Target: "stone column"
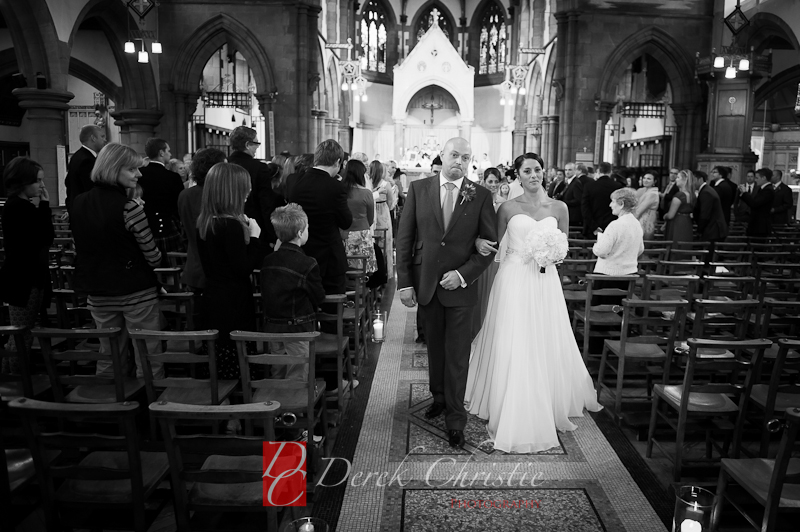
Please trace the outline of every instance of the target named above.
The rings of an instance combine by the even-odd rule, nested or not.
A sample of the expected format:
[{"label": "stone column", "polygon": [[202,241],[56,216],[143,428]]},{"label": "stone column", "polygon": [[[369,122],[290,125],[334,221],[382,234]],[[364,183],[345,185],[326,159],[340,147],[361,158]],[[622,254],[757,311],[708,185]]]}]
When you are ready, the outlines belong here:
[{"label": "stone column", "polygon": [[515,157],[526,152],[526,142],[525,144],[526,136],[526,129],[514,129],[512,132],[512,155]]},{"label": "stone column", "polygon": [[[558,158],[559,149],[559,116],[553,115],[555,116],[550,116],[550,125],[548,133],[549,138],[548,141],[548,149],[546,158],[543,157],[548,167],[560,165]],[[568,158],[564,158],[564,162],[566,162]]]},{"label": "stone column", "polygon": [[74,98],[74,94],[70,92],[52,89],[17,88],[11,92],[19,101],[19,106],[26,110],[24,119],[32,121],[31,131],[32,135],[29,139],[31,158],[41,165],[44,171],[45,183],[51,198],[51,205],[55,206],[60,204],[64,198],[59,198],[58,163],[56,146],[61,145],[66,146],[67,142],[66,129],[66,112],[69,108],[68,102]]},{"label": "stone column", "polygon": [[[120,126],[120,142],[134,149],[140,154],[144,154],[144,147],[147,139],[155,136],[155,127],[159,125],[163,113],[158,110],[134,109],[117,110],[111,115],[115,120],[115,125]],[[182,139],[184,151],[186,146],[186,139],[187,123],[185,119],[180,122],[176,122],[178,139]],[[175,146],[182,146],[177,142]],[[172,151],[177,154],[182,152]],[[169,143],[170,139],[165,139]]]},{"label": "stone column", "polygon": [[[540,119],[541,128],[540,133],[540,150],[539,155],[544,159],[546,158],[549,152],[550,138],[550,131],[552,123],[550,116],[541,116]],[[549,164],[549,160],[545,160],[545,164]]]},{"label": "stone column", "polygon": [[526,124],[526,152],[533,152],[539,154],[541,153],[541,124],[537,124]]},{"label": "stone column", "polygon": [[325,124],[326,126],[326,121],[327,111],[324,110],[312,109],[311,113],[314,121],[314,126],[312,129],[312,144],[315,149],[317,145],[327,138]]},{"label": "stone column", "polygon": [[605,138],[605,126],[616,104],[615,102],[599,101],[595,101],[595,109],[597,112],[597,118],[598,124],[596,128],[595,151],[595,166],[602,161],[605,150],[604,142]]},{"label": "stone column", "polygon": [[340,119],[336,118],[325,118],[325,139],[338,139],[338,133],[339,129]]},{"label": "stone column", "polygon": [[[270,158],[275,156],[281,151],[275,143],[275,139],[271,139],[270,126],[270,112],[272,112],[276,100],[272,93],[258,93],[254,95],[258,103],[259,109],[265,120],[265,131],[264,138],[260,140],[266,148],[266,152]],[[274,150],[271,148],[274,143]]]},{"label": "stone column", "polygon": [[173,113],[175,128],[175,138],[170,139],[166,139],[172,148],[173,154],[187,153],[189,147],[188,128],[187,124],[191,121],[194,112],[197,106],[197,100],[202,94],[196,93],[173,91],[174,104]]},{"label": "stone column", "polygon": [[394,156],[397,161],[403,160],[405,153],[405,120],[401,119],[394,119]]},{"label": "stone column", "polygon": [[471,121],[464,121],[462,120],[459,124],[459,133],[461,137],[465,139],[469,142],[471,142],[471,129],[473,122]]}]

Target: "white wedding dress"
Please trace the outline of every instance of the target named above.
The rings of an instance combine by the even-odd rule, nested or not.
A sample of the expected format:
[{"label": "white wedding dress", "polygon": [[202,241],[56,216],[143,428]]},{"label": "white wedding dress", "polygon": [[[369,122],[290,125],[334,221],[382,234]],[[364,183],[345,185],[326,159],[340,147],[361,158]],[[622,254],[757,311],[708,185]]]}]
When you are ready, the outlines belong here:
[{"label": "white wedding dress", "polygon": [[487,427],[495,449],[507,452],[532,453],[560,446],[556,430],[571,431],[577,428],[568,418],[583,415],[584,407],[592,411],[600,410],[592,380],[585,366],[571,328],[557,267],[549,265],[543,274],[535,261],[525,264],[519,252],[528,233],[542,228],[557,228],[557,220],[551,216],[539,221],[523,214],[517,214],[510,219],[507,228],[507,248],[492,287],[486,316],[482,328],[472,344],[465,402],[468,411],[488,421]]}]

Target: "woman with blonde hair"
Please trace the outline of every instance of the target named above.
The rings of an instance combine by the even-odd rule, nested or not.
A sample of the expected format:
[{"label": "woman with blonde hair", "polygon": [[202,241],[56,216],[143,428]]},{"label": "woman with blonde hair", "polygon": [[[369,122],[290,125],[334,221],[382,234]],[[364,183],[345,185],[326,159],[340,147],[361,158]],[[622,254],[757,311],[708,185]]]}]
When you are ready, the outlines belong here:
[{"label": "woman with blonde hair", "polygon": [[[160,314],[158,304],[158,282],[153,269],[160,265],[162,255],[156,246],[142,205],[131,197],[137,186],[143,159],[132,148],[116,143],[109,143],[99,152],[91,174],[94,187],[74,199],[70,219],[77,255],[74,283],[76,292],[87,294],[87,305],[98,328],[119,327],[122,331],[119,343],[123,362],[127,360],[128,329],[160,330]],[[110,360],[98,360],[96,367],[97,374],[114,372]],[[137,378],[144,376],[140,356],[134,345]],[[163,377],[162,363],[151,363],[155,378]],[[148,342],[148,352],[155,353],[160,352],[160,342]],[[110,352],[109,341],[101,338],[101,354]]]},{"label": "woman with blonde hair", "polygon": [[229,338],[230,332],[237,329],[254,331],[256,326],[253,291],[251,281],[252,272],[264,257],[265,253],[259,241],[261,230],[256,221],[244,215],[244,205],[250,191],[250,176],[243,167],[231,163],[216,163],[207,174],[203,190],[200,215],[197,220],[197,246],[206,281],[206,285],[200,300],[200,329],[218,329],[219,337],[216,343],[217,374],[220,379],[236,379],[240,376],[235,344]]},{"label": "woman with blonde hair", "polygon": [[665,238],[674,242],[693,242],[693,228],[691,216],[695,205],[696,176],[689,170],[681,170],[678,174],[676,181],[679,191],[672,199],[667,213],[663,216],[667,223]]},{"label": "woman with blonde hair", "polygon": [[391,217],[390,211],[393,209],[397,201],[393,188],[394,184],[385,180],[385,170],[384,165],[380,162],[375,160],[370,163],[369,170],[369,176],[373,184],[373,197],[375,201],[375,230],[385,230],[384,252],[387,270],[387,275],[390,280],[393,276],[393,235]]}]

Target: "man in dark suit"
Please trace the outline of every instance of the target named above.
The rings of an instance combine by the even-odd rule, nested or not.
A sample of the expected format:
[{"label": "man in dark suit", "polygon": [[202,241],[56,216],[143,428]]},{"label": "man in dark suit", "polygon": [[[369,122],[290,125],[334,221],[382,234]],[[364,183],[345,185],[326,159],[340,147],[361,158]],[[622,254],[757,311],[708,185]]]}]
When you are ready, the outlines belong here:
[{"label": "man in dark suit", "polygon": [[245,204],[245,214],[249,217],[254,218],[262,230],[261,240],[267,242],[270,247],[274,246],[277,237],[270,221],[270,215],[278,207],[284,205],[283,198],[273,190],[267,165],[253,158],[260,144],[256,130],[245,126],[239,126],[234,129],[230,137],[229,142],[233,151],[228,158],[228,162],[241,166],[247,170],[251,179],[251,191]]},{"label": "man in dark suit", "polygon": [[428,349],[430,388],[434,403],[424,414],[429,420],[445,412],[449,443],[453,447],[463,447],[467,415],[464,405],[469,364],[472,316],[478,297],[476,280],[491,262],[493,255],[482,256],[475,247],[475,238],[480,237],[496,241],[495,215],[491,195],[487,189],[471,184],[465,176],[469,166],[471,147],[464,138],[454,138],[447,142],[442,152],[442,170],[440,176],[415,181],[410,185],[397,238],[398,291],[404,305],[411,308],[419,302],[424,322]]},{"label": "man in dark suit", "polygon": [[730,225],[731,210],[736,196],[736,185],[729,180],[730,168],[723,166],[717,166],[712,169],[709,177],[709,181],[719,196],[726,225]]},{"label": "man in dark suit", "polygon": [[149,164],[141,169],[141,176],[138,183],[141,187],[145,213],[156,244],[163,255],[163,264],[168,266],[167,253],[173,251],[181,251],[183,247],[178,226],[179,215],[177,203],[179,194],[184,190],[182,179],[178,173],[168,170],[166,166],[172,157],[170,147],[164,139],[156,138],[149,138],[145,144],[145,153],[149,160]]},{"label": "man in dark suit", "polygon": [[[735,221],[742,223],[748,223],[750,220],[750,214],[751,212],[749,206],[741,200],[741,193],[737,187],[737,195],[734,204],[734,211]],[[755,186],[755,171],[749,169],[746,174],[744,186],[745,185],[744,191],[748,193],[752,194]]]},{"label": "man in dark suit", "polygon": [[289,177],[286,184],[286,199],[290,202],[299,204],[308,216],[309,230],[308,242],[302,247],[307,255],[317,260],[326,294],[344,294],[346,289],[346,272],[348,268],[345,249],[339,230],[349,228],[352,223],[352,215],[347,204],[347,192],[344,185],[335,178],[345,151],[335,140],[329,139],[322,142],[316,149],[314,156],[314,166],[302,174],[294,174]]},{"label": "man in dark suit", "polygon": [[746,192],[746,188],[744,184],[739,186],[739,190],[741,194],[741,200],[747,204],[751,212],[751,218],[746,231],[747,236],[760,237],[768,237],[771,230],[771,212],[774,196],[774,190],[771,182],[772,172],[769,168],[762,168],[756,171],[756,178],[754,191],[751,193]]},{"label": "man in dark suit", "polygon": [[65,202],[68,213],[76,196],[89,190],[93,185],[90,177],[98,152],[104,147],[107,142],[104,128],[89,124],[82,127],[79,134],[81,146],[72,156],[68,165],[68,170],[65,181],[66,189],[66,197]]},{"label": "man in dark suit", "polygon": [[566,180],[565,171],[562,169],[556,169],[556,177],[550,185],[548,189],[548,195],[552,198],[556,199],[561,200],[567,185]]},{"label": "man in dark suit", "polygon": [[792,191],[786,184],[782,182],[783,172],[776,169],[771,179],[774,191],[774,195],[773,204],[771,210],[771,222],[773,227],[777,225],[785,225],[789,223],[791,218],[791,210],[793,206],[792,195]]},{"label": "man in dark suit", "polygon": [[659,208],[659,214],[663,219],[663,215],[668,212],[673,198],[679,191],[676,181],[678,176],[679,170],[678,168],[670,168],[668,180],[662,192]]},{"label": "man in dark suit", "polygon": [[582,197],[585,184],[591,179],[586,175],[586,167],[581,163],[568,163],[565,167],[566,184],[564,190],[560,199],[567,205],[569,213],[569,224],[575,226],[583,226],[583,218],[581,208]]},{"label": "man in dark suit", "polygon": [[697,193],[697,199],[693,214],[694,219],[697,225],[698,231],[703,241],[708,241],[712,243],[711,251],[713,255],[713,246],[715,242],[723,240],[727,237],[728,231],[728,227],[725,221],[721,201],[719,196],[716,190],[706,183],[701,181]]},{"label": "man in dark suit", "polygon": [[584,234],[585,238],[591,238],[606,228],[608,224],[616,218],[612,213],[610,205],[610,197],[612,192],[624,186],[609,177],[611,166],[608,162],[600,162],[598,166],[598,176],[596,180],[587,182],[584,188],[581,203],[581,209],[583,217]]}]

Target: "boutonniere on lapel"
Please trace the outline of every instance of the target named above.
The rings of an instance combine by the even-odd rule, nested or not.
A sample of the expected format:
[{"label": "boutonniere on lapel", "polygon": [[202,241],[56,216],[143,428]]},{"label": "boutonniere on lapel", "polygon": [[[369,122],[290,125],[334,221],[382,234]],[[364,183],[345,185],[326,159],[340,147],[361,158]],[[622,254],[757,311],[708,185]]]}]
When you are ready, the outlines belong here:
[{"label": "boutonniere on lapel", "polygon": [[461,200],[459,204],[463,204],[465,201],[470,202],[475,198],[476,194],[476,189],[474,185],[470,183],[465,185],[460,192]]}]

